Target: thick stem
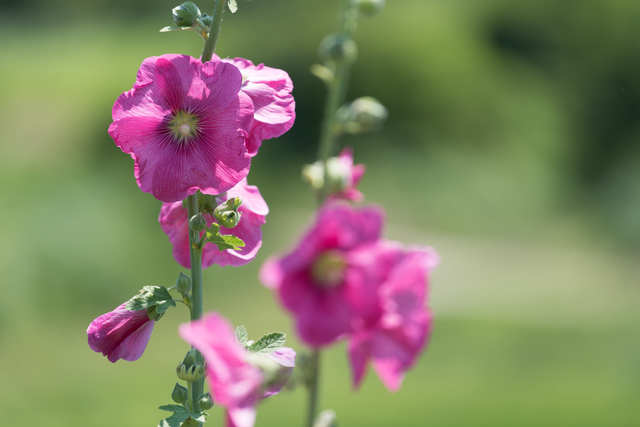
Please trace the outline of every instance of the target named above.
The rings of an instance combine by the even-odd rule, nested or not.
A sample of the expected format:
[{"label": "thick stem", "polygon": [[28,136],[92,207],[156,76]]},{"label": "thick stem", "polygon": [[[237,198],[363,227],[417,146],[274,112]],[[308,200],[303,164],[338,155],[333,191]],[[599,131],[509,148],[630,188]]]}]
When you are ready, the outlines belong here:
[{"label": "thick stem", "polygon": [[320,362],[320,350],[315,348],[310,357],[309,362],[312,366],[312,371],[308,386],[309,390],[308,410],[307,417],[307,426],[312,427],[317,414],[319,384]]},{"label": "thick stem", "polygon": [[211,60],[217,43],[220,32],[222,22],[222,18],[225,7],[227,0],[216,0],[216,3],[214,11],[213,20],[212,26],[207,40],[203,49],[202,56],[202,61],[203,63]]},{"label": "thick stem", "polygon": [[[191,297],[191,321],[197,320],[201,318],[203,313],[203,297],[202,274],[202,250],[195,244],[200,234],[189,229],[190,241],[191,279],[192,284]],[[192,383],[192,387],[191,400],[193,408],[198,408],[198,397],[203,394],[204,384],[204,377],[199,380]],[[188,214],[189,219],[198,213],[198,199],[196,194],[189,196],[187,200]],[[204,366],[204,361],[201,354],[197,352],[197,361]]]}]

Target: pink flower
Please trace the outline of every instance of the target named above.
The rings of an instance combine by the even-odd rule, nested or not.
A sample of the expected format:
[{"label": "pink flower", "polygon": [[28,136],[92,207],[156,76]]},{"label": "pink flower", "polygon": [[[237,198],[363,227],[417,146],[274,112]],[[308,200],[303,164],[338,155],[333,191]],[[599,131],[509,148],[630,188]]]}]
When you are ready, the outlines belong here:
[{"label": "pink flower", "polygon": [[176,202],[200,190],[208,194],[220,194],[230,189],[248,174],[251,159],[243,142],[252,126],[253,106],[250,98],[241,91],[242,76],[237,67],[215,60],[204,64],[190,56],[169,54],[145,59],[142,64],[135,83],[131,90],[122,94],[115,102],[112,113],[114,121],[109,128],[109,133],[120,148],[135,160],[134,174],[140,189],[165,202]]},{"label": "pink flower", "polygon": [[[220,226],[220,234],[232,234],[244,241],[246,246],[238,250],[225,250],[220,252],[217,246],[212,243],[205,244],[203,251],[203,269],[215,264],[222,266],[230,265],[235,266],[244,265],[253,259],[262,245],[262,232],[260,227],[266,222],[265,217],[268,213],[269,209],[256,186],[247,185],[246,179],[244,179],[225,194],[216,198],[219,204],[230,198],[238,196],[242,199],[242,204],[238,210],[242,215],[239,223],[235,228],[230,229]],[[179,264],[185,268],[190,269],[190,256],[188,214],[179,201],[175,203],[163,203],[159,217],[160,225],[172,244],[174,257]],[[215,220],[210,214],[203,214],[207,222],[208,228]]]},{"label": "pink flower", "polygon": [[339,190],[330,196],[331,199],[342,199],[357,202],[362,202],[364,199],[364,195],[356,189],[365,172],[366,168],[364,164],[360,164],[354,165],[353,158],[353,149],[346,145],[335,160],[336,165],[334,167],[338,168],[343,177],[343,184]]},{"label": "pink flower", "polygon": [[360,310],[357,291],[373,280],[368,276],[375,273],[368,264],[360,262],[354,263],[353,256],[379,240],[384,215],[380,209],[371,207],[356,209],[348,205],[334,204],[320,209],[315,223],[311,229],[302,239],[297,248],[287,255],[268,259],[262,267],[260,273],[261,281],[267,286],[276,290],[280,301],[294,316],[297,330],[303,341],[312,346],[317,347],[329,344],[351,330],[351,323]]},{"label": "pink flower", "polygon": [[251,156],[255,156],[263,140],[280,136],[291,128],[295,119],[295,102],[291,93],[293,86],[291,79],[285,71],[264,66],[263,64],[255,65],[250,61],[242,58],[222,59],[223,62],[234,64],[241,71],[243,78],[242,91],[250,97],[254,106],[254,120],[246,142],[247,150]]},{"label": "pink flower", "polygon": [[155,320],[149,318],[146,310],[130,311],[125,308],[124,303],[112,311],[100,316],[92,322],[87,329],[89,347],[96,352],[100,352],[113,363],[120,359],[131,361],[139,359],[143,353],[147,345],[154,327]]},{"label": "pink flower", "polygon": [[[384,242],[386,248],[378,251],[382,258],[378,256],[375,261],[378,271],[385,277],[376,289],[362,290],[361,311],[362,317],[355,322],[354,329],[349,338],[349,352],[353,375],[354,386],[358,388],[364,377],[367,360],[371,362],[374,369],[386,387],[391,391],[397,391],[401,384],[405,371],[413,366],[427,342],[432,330],[432,314],[426,306],[429,274],[438,262],[438,257],[432,249],[412,249],[406,252],[394,244]],[[365,293],[375,298],[365,298]]]},{"label": "pink flower", "polygon": [[[256,414],[256,406],[259,400],[274,394],[278,391],[269,388],[270,384],[265,384],[267,379],[261,369],[250,363],[252,356],[236,340],[232,326],[220,315],[213,313],[189,324],[184,324],[179,327],[179,333],[182,338],[189,342],[202,353],[207,365],[206,375],[213,393],[214,402],[219,405],[227,407],[227,427],[250,427],[254,425]],[[277,362],[284,363],[291,366],[284,366],[285,370],[293,369],[295,353],[292,349],[282,348],[278,352],[267,355]]]}]

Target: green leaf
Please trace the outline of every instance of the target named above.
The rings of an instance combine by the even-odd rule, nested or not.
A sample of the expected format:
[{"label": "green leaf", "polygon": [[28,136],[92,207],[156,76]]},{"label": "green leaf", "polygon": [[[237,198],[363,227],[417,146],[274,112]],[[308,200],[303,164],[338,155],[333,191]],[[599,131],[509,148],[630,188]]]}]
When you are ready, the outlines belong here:
[{"label": "green leaf", "polygon": [[171,404],[167,405],[163,405],[159,407],[160,410],[172,412],[181,413],[187,413],[188,411],[183,406],[174,404]]},{"label": "green leaf", "polygon": [[201,423],[204,423],[206,420],[205,413],[201,412],[191,412],[190,415],[192,419]]},{"label": "green leaf", "polygon": [[264,354],[271,353],[283,347],[286,339],[286,334],[277,332],[273,332],[265,335],[253,344],[247,348],[251,353]]},{"label": "green leaf", "polygon": [[236,0],[228,0],[228,4],[227,2],[230,11],[233,13],[235,13],[236,12],[238,8]]},{"label": "green leaf", "polygon": [[137,311],[146,309],[150,307],[156,307],[156,313],[160,314],[166,311],[168,308],[177,306],[169,292],[164,286],[145,286],[140,292],[140,293],[132,298],[126,303],[125,308],[130,311]]},{"label": "green leaf", "polygon": [[161,420],[158,425],[158,427],[180,427],[180,425],[190,417],[190,413],[185,411],[181,413],[175,413],[169,417]]},{"label": "green leaf", "polygon": [[235,333],[235,337],[237,342],[245,347],[248,340],[248,333],[246,329],[243,325],[236,327]]},{"label": "green leaf", "polygon": [[245,244],[242,240],[235,236],[231,235],[221,235],[219,232],[220,226],[214,222],[211,227],[206,230],[207,241],[216,244],[220,252],[227,249],[239,250],[240,248],[245,246]]}]

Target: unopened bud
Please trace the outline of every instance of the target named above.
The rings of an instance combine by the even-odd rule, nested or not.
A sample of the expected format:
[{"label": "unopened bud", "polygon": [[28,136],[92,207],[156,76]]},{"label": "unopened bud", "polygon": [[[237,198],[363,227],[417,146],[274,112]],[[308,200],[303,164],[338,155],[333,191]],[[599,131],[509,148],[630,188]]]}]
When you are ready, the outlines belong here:
[{"label": "unopened bud", "polygon": [[182,404],[187,401],[188,397],[188,389],[178,383],[176,383],[176,384],[173,391],[171,396],[174,402],[179,403],[177,404]]},{"label": "unopened bud", "polygon": [[384,0],[358,0],[358,10],[361,15],[369,17],[373,17],[377,14],[383,9],[385,2]]},{"label": "unopened bud", "polygon": [[195,349],[191,349],[187,354],[181,363],[176,367],[177,377],[185,381],[196,381],[202,378],[204,372],[204,368],[201,364],[197,363],[197,354]]},{"label": "unopened bud", "polygon": [[201,18],[201,12],[197,6],[192,2],[186,2],[172,9],[174,23],[178,26],[185,27],[194,26],[195,21]]},{"label": "unopened bud", "polygon": [[158,314],[156,308],[158,307],[154,305],[148,308],[147,309],[147,314],[150,320],[154,320],[158,321],[159,320],[164,316],[164,312]]},{"label": "unopened bud", "polygon": [[321,161],[317,161],[310,165],[304,165],[302,171],[302,177],[303,181],[307,182],[315,190],[321,190],[324,185],[324,169],[323,165]]},{"label": "unopened bud", "polygon": [[186,295],[190,292],[192,284],[190,277],[181,272],[180,272],[178,277],[176,281],[176,286],[178,290],[183,296]]},{"label": "unopened bud", "polygon": [[197,213],[196,215],[192,216],[189,222],[189,228],[195,232],[200,232],[205,230],[206,228],[206,221],[201,213]]},{"label": "unopened bud", "polygon": [[388,111],[379,101],[371,97],[362,97],[356,99],[350,104],[340,107],[336,113],[336,118],[341,124],[342,130],[347,133],[355,134],[362,133],[371,133],[381,129],[388,117]]},{"label": "unopened bud", "polygon": [[200,396],[198,401],[198,405],[201,410],[204,411],[211,409],[214,405],[214,402],[209,392]]},{"label": "unopened bud", "polygon": [[238,209],[242,203],[241,197],[234,197],[230,198],[223,203],[217,206],[214,212],[214,216],[220,225],[226,228],[233,228],[238,225],[241,217],[241,214]]},{"label": "unopened bud", "polygon": [[202,24],[208,28],[210,29],[213,23],[213,18],[205,13],[203,13],[201,19]]},{"label": "unopened bud", "polygon": [[332,34],[334,35],[329,35],[324,38],[321,43],[318,50],[320,58],[324,61],[328,60],[339,61],[346,60],[352,62],[357,58],[357,46],[354,41],[342,34]]}]

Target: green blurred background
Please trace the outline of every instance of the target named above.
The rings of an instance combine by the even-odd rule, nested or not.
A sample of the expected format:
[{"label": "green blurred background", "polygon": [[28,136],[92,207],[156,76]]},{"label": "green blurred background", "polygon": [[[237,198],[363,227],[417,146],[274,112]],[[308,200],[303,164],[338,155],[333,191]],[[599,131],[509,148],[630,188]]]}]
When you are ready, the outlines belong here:
[{"label": "green blurred background", "polygon": [[[376,136],[344,138],[368,169],[361,186],[369,202],[385,205],[388,214],[387,237],[411,244],[432,244],[443,258],[433,277],[431,303],[437,317],[432,343],[397,394],[388,393],[371,371],[361,391],[352,392],[344,345],[334,346],[323,359],[321,407],[337,410],[341,426],[640,426],[640,250],[640,2],[621,0],[393,0],[379,17],[361,20],[356,38],[360,50],[348,97],[373,95],[391,110],[387,127]],[[0,309],[0,415],[2,425],[152,426],[165,415],[155,407],[167,403],[176,378],[172,370],[188,349],[175,330],[187,317],[186,310],[172,310],[158,325],[141,360],[113,364],[87,347],[85,329],[96,316],[111,310],[147,284],[171,285],[181,268],[173,261],[170,245],[156,222],[160,202],[136,187],[131,157],[120,152],[107,134],[113,101],[131,86],[143,58],[164,53],[200,54],[201,44],[195,33],[157,33],[170,22],[175,1],[0,0],[0,270],[3,276]],[[289,332],[289,344],[301,352],[289,319],[257,279],[257,270],[267,255],[291,247],[314,213],[314,199],[299,177],[301,164],[313,162],[324,96],[323,84],[309,73],[320,39],[334,28],[338,0],[240,0],[238,14],[226,13],[217,54],[243,57],[288,71],[295,85],[298,121],[286,136],[265,142],[252,165],[249,182],[258,186],[272,209],[264,230],[264,247],[254,262],[242,268],[211,268],[205,272],[206,310],[218,310],[237,324],[246,325],[252,337],[274,330]],[[256,426],[301,426],[306,394],[298,389],[262,402]],[[210,425],[221,425],[221,410],[213,408]],[[198,4],[210,13],[213,1]]]}]

